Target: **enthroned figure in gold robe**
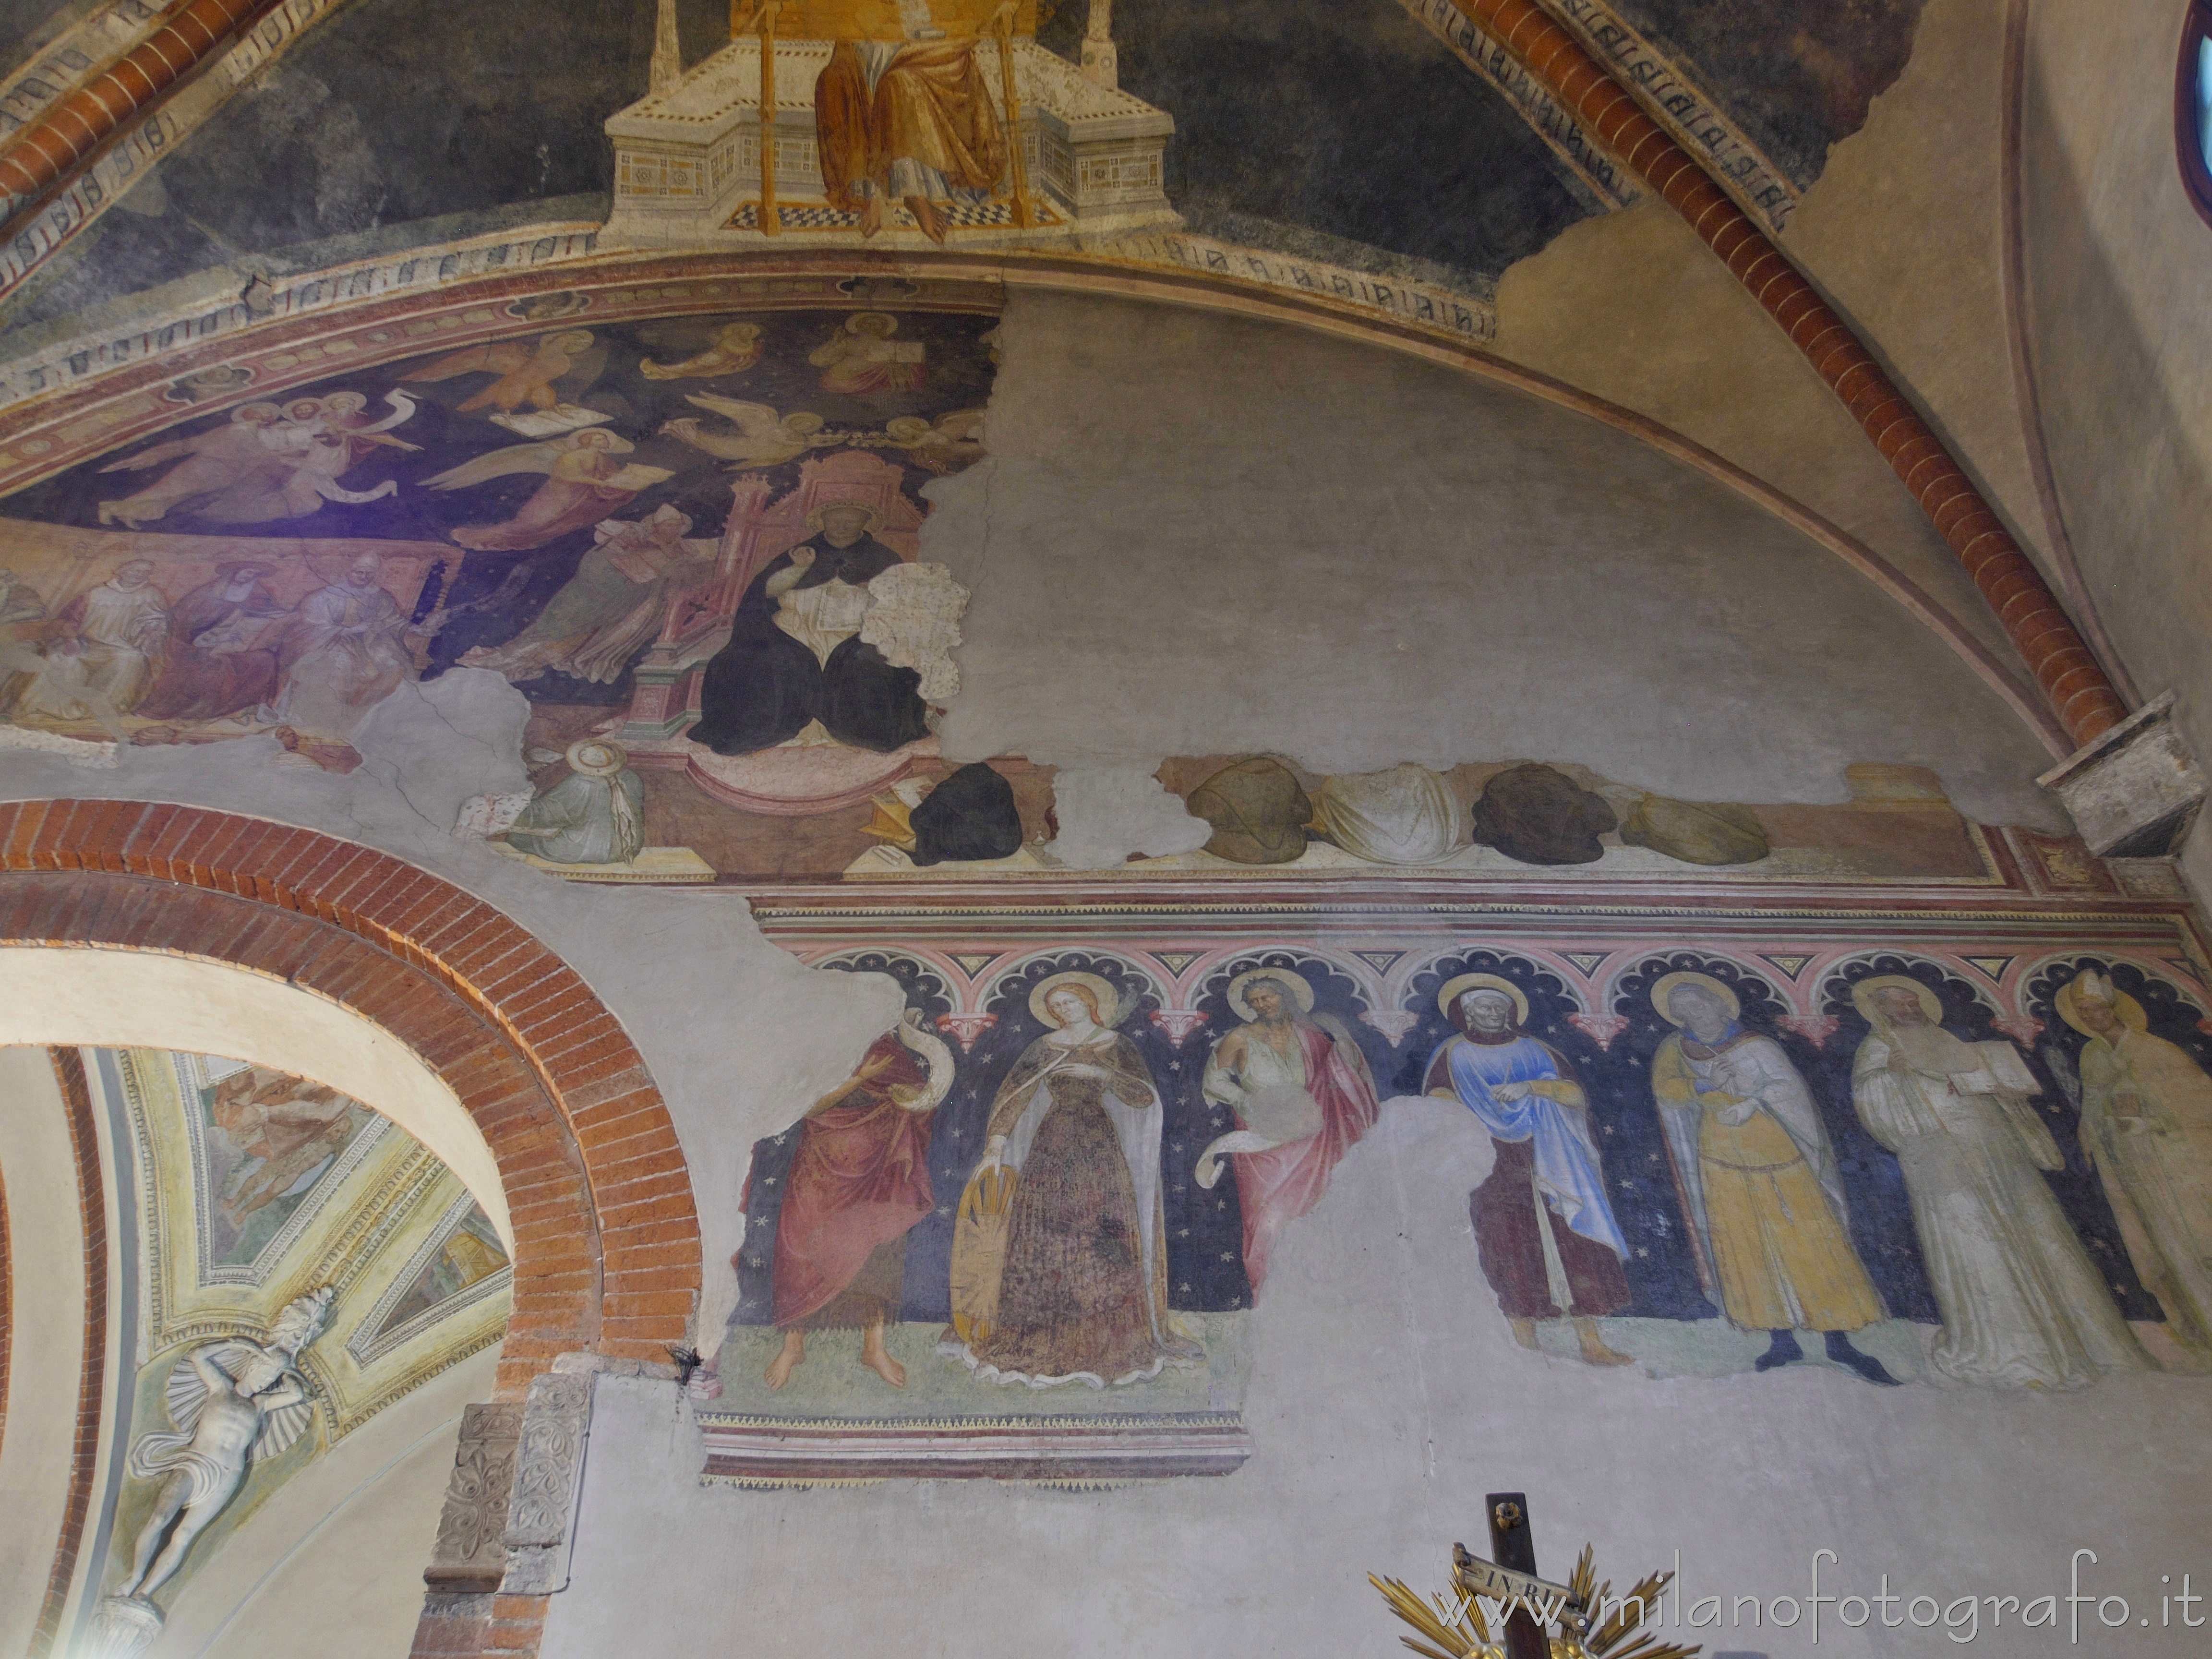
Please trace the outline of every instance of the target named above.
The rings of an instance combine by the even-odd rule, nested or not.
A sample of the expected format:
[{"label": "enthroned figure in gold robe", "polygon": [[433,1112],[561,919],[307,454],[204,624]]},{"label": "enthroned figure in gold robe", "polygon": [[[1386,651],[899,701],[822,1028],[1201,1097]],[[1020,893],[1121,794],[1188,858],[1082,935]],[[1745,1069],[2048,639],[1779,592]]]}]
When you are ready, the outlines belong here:
[{"label": "enthroned figure in gold robe", "polygon": [[1897,1382],[1876,1359],[1852,1346],[1847,1334],[1883,1319],[1887,1311],[1850,1243],[1838,1164],[1807,1085],[1777,1042],[1737,1024],[1739,1001],[1728,987],[1708,975],[1686,972],[1667,975],[1654,989],[1653,1004],[1678,1029],[1655,1054],[1650,1075],[1706,1289],[1740,1329],[1771,1331],[1771,1346],[1754,1364],[1762,1372],[1802,1358],[1796,1331],[1820,1331],[1829,1359],[1881,1385]]},{"label": "enthroned figure in gold robe", "polygon": [[814,96],[820,170],[831,205],[861,214],[860,231],[865,239],[880,231],[886,199],[902,201],[925,234],[941,245],[947,236],[947,213],[963,193],[972,199],[998,186],[1008,161],[1005,128],[975,56],[975,38],[948,39],[927,20],[927,6],[902,5],[909,38],[902,40],[840,40],[816,83]]}]

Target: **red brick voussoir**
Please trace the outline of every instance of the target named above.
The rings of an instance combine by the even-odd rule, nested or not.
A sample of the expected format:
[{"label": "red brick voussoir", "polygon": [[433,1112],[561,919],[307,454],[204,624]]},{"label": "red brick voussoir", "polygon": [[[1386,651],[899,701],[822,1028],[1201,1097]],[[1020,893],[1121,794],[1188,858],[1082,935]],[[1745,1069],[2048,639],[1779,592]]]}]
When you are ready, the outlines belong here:
[{"label": "red brick voussoir", "polygon": [[137,802],[55,800],[0,805],[0,944],[161,951],[269,974],[345,1006],[404,1042],[456,1094],[483,1132],[497,1162],[514,1225],[513,1309],[500,1366],[497,1397],[518,1401],[557,1353],[588,1349],[617,1358],[665,1362],[667,1346],[680,1342],[701,1275],[696,1214],[680,1148],[658,1089],[619,1023],[577,974],[523,927],[464,890],[390,855],[310,830],[209,809]]}]

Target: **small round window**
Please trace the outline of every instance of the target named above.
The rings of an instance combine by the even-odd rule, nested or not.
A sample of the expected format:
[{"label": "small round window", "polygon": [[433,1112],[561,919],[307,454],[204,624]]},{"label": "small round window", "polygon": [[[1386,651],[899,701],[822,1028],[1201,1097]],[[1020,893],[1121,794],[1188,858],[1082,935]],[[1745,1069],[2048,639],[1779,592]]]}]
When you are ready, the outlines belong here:
[{"label": "small round window", "polygon": [[2191,0],[2178,66],[2176,95],[2176,133],[2179,163],[2189,193],[2200,215],[2212,223],[2212,0]]}]

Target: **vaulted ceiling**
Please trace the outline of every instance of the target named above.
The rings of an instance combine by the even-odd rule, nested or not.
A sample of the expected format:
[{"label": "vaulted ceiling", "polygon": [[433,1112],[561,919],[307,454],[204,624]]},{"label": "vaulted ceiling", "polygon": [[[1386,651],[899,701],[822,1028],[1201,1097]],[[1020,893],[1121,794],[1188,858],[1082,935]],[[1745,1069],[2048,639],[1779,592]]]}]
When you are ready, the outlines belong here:
[{"label": "vaulted ceiling", "polygon": [[[538,0],[349,0],[307,30],[7,301],[15,326],[54,321],[198,272],[288,273],[526,222],[604,217],[613,162],[604,122],[647,92],[656,22],[654,0],[563,6],[556,28]],[[1230,240],[1480,292],[1568,226],[1609,207],[1532,124],[1526,106],[1457,57],[1415,0],[1123,0],[1112,14],[1123,88],[1176,118],[1165,179],[1170,198],[1194,228]],[[1854,131],[1908,58],[1921,0],[1626,0],[1614,11],[1711,97],[1785,178],[1801,190],[1820,175],[1830,144]],[[30,69],[58,27],[43,0],[11,0],[0,15],[9,75]],[[687,65],[724,44],[728,13],[716,0],[680,0],[677,18]],[[1047,1],[1039,40],[1072,55],[1082,33],[1085,0]]]}]

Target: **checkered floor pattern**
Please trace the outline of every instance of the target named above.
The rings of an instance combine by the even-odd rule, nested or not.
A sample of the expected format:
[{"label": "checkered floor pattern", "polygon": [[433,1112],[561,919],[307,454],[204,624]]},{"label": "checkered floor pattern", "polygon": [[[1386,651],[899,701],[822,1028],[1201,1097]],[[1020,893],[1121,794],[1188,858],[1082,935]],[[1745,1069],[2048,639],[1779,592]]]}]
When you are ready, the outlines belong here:
[{"label": "checkered floor pattern", "polygon": [[[858,230],[861,216],[858,212],[839,210],[823,203],[778,203],[778,222],[787,230]],[[1012,203],[995,200],[981,203],[959,203],[943,211],[949,225],[955,228],[1012,228],[1014,222]],[[759,204],[755,200],[744,203],[725,228],[753,230],[759,228]],[[911,230],[920,227],[903,205],[887,209],[883,220],[886,229]],[[1048,204],[1031,198],[1033,220],[1039,226],[1056,225],[1064,222]]]}]

